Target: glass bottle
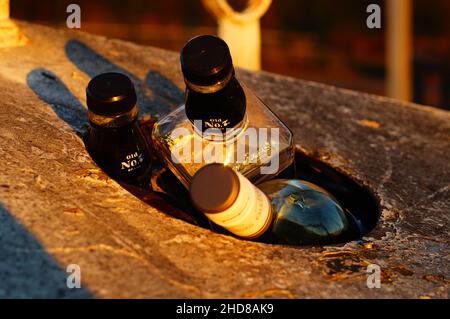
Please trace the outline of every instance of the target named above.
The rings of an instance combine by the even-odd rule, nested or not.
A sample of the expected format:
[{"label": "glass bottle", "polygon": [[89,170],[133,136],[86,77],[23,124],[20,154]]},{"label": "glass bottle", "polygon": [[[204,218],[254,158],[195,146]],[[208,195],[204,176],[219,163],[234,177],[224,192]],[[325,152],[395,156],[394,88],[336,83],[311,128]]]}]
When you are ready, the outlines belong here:
[{"label": "glass bottle", "polygon": [[190,188],[190,195],[194,207],[205,214],[211,221],[239,237],[273,243],[298,245],[335,243],[355,238],[360,235],[357,225],[348,212],[325,190],[307,181],[278,179],[262,183],[257,187],[242,175],[229,167],[219,164],[209,164],[200,169],[193,178]]},{"label": "glass bottle", "polygon": [[227,44],[218,37],[207,35],[192,38],[181,51],[181,65],[186,85],[185,103],[177,109],[157,122],[152,132],[153,142],[159,154],[187,189],[193,176],[200,168],[209,163],[223,163],[235,169],[255,183],[269,179],[285,169],[293,162],[294,155],[293,138],[292,134],[282,121],[250,90],[236,79],[231,57]]},{"label": "glass bottle", "polygon": [[136,104],[137,100],[134,85],[126,75],[118,73],[104,73],[95,77],[90,81],[86,90],[89,120],[91,128],[87,140],[87,150],[95,162],[112,178],[124,183],[147,188],[150,184],[150,175],[151,163],[148,145],[137,123],[138,111]]}]

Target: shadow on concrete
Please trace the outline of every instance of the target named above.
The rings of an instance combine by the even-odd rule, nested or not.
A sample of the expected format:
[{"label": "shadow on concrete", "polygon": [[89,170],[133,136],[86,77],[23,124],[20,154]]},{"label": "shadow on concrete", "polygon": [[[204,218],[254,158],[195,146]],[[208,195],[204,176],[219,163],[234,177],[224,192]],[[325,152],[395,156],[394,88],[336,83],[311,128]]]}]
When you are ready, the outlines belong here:
[{"label": "shadow on concrete", "polygon": [[0,298],[93,298],[93,295],[84,287],[77,289],[69,289],[66,284],[68,273],[45,250],[35,237],[26,230],[0,202]]},{"label": "shadow on concrete", "polygon": [[87,112],[80,101],[75,97],[64,83],[52,72],[44,68],[36,68],[29,73],[27,77],[27,84],[39,98],[50,105],[59,118],[66,122],[80,137],[83,133],[83,129],[88,123]]},{"label": "shadow on concrete", "polygon": [[[159,117],[169,112],[183,102],[184,94],[174,83],[163,75],[156,71],[149,71],[144,81],[141,81],[138,77],[126,70],[116,65],[83,43],[77,40],[71,40],[66,43],[65,49],[67,57],[74,63],[76,67],[89,76],[92,77],[105,72],[118,72],[127,75],[134,82],[138,98],[138,107],[141,115],[150,115],[154,117]],[[36,68],[29,72],[27,76],[27,84],[35,93],[40,98],[47,103],[51,105],[56,114],[63,120],[79,135],[83,134],[83,131],[88,122],[86,109],[80,101],[72,94],[67,86],[52,71],[45,68]]]},{"label": "shadow on concrete", "polygon": [[[96,52],[85,44],[77,40],[71,40],[66,43],[65,50],[67,57],[83,72],[92,77],[105,72],[117,72],[127,75],[134,82],[138,98],[138,107],[141,115],[148,114],[154,117],[167,113],[183,102],[184,94],[174,83],[158,72],[154,71],[148,72],[144,81],[122,68],[114,64],[106,58]],[[88,123],[87,110],[79,100],[71,92],[56,74],[46,68],[37,68],[28,73],[27,83],[37,96],[52,107],[57,116],[69,125],[75,133],[85,141],[89,128]],[[121,183],[122,187],[141,200],[173,217],[204,227],[209,227],[207,220],[201,213],[194,213],[185,189],[180,186],[177,179],[161,165],[155,163],[152,176],[157,176],[154,180],[154,186],[153,193],[147,189],[142,189]],[[148,135],[147,140],[151,145],[151,140]],[[140,126],[146,126],[143,121]]]},{"label": "shadow on concrete", "polygon": [[70,61],[86,74],[91,77],[107,72],[118,72],[126,75],[132,80],[135,85],[138,98],[138,106],[141,113],[159,117],[160,116],[166,114],[173,109],[183,101],[184,94],[173,82],[158,72],[154,71],[150,71],[143,82],[136,76],[130,72],[116,65],[106,58],[95,51],[85,44],[77,40],[72,39],[67,42],[65,46],[65,52]]}]

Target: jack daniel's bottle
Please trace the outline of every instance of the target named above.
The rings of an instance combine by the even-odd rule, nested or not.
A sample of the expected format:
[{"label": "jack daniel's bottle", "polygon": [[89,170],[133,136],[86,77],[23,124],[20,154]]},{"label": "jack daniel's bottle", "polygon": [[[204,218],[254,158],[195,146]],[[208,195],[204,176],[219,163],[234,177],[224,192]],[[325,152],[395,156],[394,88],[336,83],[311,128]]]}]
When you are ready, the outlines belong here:
[{"label": "jack daniel's bottle", "polygon": [[294,153],[292,133],[271,110],[248,89],[237,80],[227,44],[218,37],[207,35],[192,38],[181,51],[181,65],[186,85],[185,104],[160,120],[155,126],[153,132],[153,142],[159,154],[187,189],[193,176],[200,168],[209,163],[223,163],[235,169],[255,183],[269,179],[289,166],[293,161]]},{"label": "jack daniel's bottle", "polygon": [[93,78],[86,89],[89,120],[91,127],[87,141],[87,149],[94,161],[110,176],[118,181],[137,186],[148,187],[149,185],[151,163],[148,145],[137,123],[138,110],[136,104],[137,100],[134,85],[128,77],[119,73],[104,73]]},{"label": "jack daniel's bottle", "polygon": [[325,244],[339,242],[360,236],[356,222],[327,191],[313,184],[303,181],[278,179],[262,183],[256,187],[241,174],[226,166],[219,164],[208,164],[198,171],[193,178],[190,188],[190,194],[193,205],[207,216],[211,221],[238,236],[249,239],[257,239],[264,242],[299,245],[310,244]]}]

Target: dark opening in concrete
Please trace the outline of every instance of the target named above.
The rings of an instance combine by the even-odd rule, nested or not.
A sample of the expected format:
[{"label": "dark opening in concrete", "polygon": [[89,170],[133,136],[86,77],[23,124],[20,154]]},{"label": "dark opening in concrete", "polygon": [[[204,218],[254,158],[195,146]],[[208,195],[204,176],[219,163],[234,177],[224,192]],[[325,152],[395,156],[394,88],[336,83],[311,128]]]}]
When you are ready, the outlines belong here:
[{"label": "dark opening in concrete", "polygon": [[[295,158],[295,165],[287,169],[275,178],[294,178],[304,180],[318,185],[332,194],[343,207],[353,221],[354,229],[339,240],[330,243],[339,243],[360,238],[374,229],[378,222],[380,215],[380,207],[377,198],[365,187],[348,176],[338,171],[329,165],[311,157],[297,150]],[[153,195],[148,195],[148,191],[140,193],[128,188],[133,194],[151,205],[155,206],[155,198],[159,198],[160,201],[166,203],[166,207],[158,206],[163,211],[174,217],[179,218],[196,225],[230,235],[231,234],[217,226],[209,223],[205,216],[193,208],[190,201],[188,192],[172,173],[161,165],[157,165],[153,170],[152,183]]]},{"label": "dark opening in concrete", "polygon": [[356,221],[361,235],[355,234],[355,238],[349,238],[349,240],[353,240],[366,234],[373,230],[377,224],[380,217],[380,206],[378,201],[371,191],[343,173],[339,172],[332,167],[297,150],[295,159],[296,167],[296,178],[305,180],[315,184],[323,188],[333,195],[343,207]]}]

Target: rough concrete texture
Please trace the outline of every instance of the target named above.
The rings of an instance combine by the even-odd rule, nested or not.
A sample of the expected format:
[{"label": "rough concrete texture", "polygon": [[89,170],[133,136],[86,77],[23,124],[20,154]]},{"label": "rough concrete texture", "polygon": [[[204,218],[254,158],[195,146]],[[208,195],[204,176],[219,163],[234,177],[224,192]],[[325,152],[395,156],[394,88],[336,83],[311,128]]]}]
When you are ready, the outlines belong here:
[{"label": "rough concrete texture", "polygon": [[[140,108],[147,114],[162,115],[182,101],[183,82],[176,53],[96,36],[24,23],[18,23],[30,42],[26,46],[0,49],[0,201],[0,297],[199,297],[376,298],[398,297],[415,298],[448,298],[449,285],[450,139],[450,114],[444,111],[266,73],[238,72],[240,77],[268,103],[293,130],[296,142],[303,151],[331,165],[367,186],[380,200],[382,215],[379,225],[362,240],[340,245],[321,247],[287,247],[248,242],[209,231],[184,222],[141,202],[104,175],[90,159],[78,134],[86,123],[84,90],[91,76],[109,70],[120,70],[132,76],[140,89],[139,98]],[[66,266],[73,263],[79,264],[82,272],[82,289],[69,290],[66,286]],[[371,262],[380,265],[382,272],[381,289],[368,289],[366,268]]]}]

